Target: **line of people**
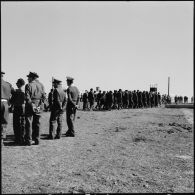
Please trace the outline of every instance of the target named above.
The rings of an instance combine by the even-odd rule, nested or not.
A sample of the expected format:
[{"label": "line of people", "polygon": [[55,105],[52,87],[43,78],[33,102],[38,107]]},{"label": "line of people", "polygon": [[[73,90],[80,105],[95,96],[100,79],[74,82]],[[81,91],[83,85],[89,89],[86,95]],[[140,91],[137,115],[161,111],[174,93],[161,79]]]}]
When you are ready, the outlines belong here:
[{"label": "line of people", "polygon": [[[4,80],[3,76],[5,73],[1,71],[1,145],[4,145],[4,141],[6,137],[7,126],[9,121],[9,114],[10,110],[13,110],[13,126],[14,136],[16,144],[25,145],[31,146],[33,140],[35,145],[39,145],[40,139],[40,123],[41,115],[44,109],[44,104],[46,100],[46,95],[45,91],[44,86],[38,79],[39,77],[37,73],[31,72],[27,75],[28,79],[28,82],[25,86],[25,82],[22,78],[18,79],[16,84],[18,89],[14,89],[11,84]],[[62,116],[65,110],[66,112],[66,118],[68,129],[65,135],[69,137],[74,137],[74,124],[76,112],[79,102],[79,91],[77,87],[73,85],[73,77],[67,77],[67,92],[66,94],[62,88],[61,81],[54,78],[53,84],[54,88],[52,96],[51,109],[51,113],[49,121],[49,139],[60,139],[62,131]],[[56,121],[58,125],[57,129],[54,128]]]},{"label": "line of people", "polygon": [[[127,90],[123,91],[121,89],[112,91],[103,91],[102,93],[101,89],[96,95],[96,91],[95,93],[91,87],[89,93],[86,89],[85,91],[86,92],[82,94],[81,100],[83,103],[83,110],[105,110],[118,109],[139,108],[149,108],[161,106],[162,100],[160,93],[155,92],[143,91],[135,90],[131,91]],[[97,102],[96,106],[95,107],[95,102]]]}]

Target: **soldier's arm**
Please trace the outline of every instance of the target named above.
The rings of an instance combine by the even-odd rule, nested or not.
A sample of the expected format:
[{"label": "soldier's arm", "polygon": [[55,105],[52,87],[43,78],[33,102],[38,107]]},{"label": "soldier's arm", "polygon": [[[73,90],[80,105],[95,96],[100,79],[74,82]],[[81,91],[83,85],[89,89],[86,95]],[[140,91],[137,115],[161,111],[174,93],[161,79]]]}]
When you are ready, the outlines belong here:
[{"label": "soldier's arm", "polygon": [[26,103],[30,103],[28,104],[32,103],[31,100],[31,96],[30,98],[31,94],[31,90],[29,85],[27,85],[29,84],[25,85],[25,97]]},{"label": "soldier's arm", "polygon": [[66,108],[67,103],[66,92],[64,98],[64,99],[62,103],[62,110],[64,111]]},{"label": "soldier's arm", "polygon": [[69,89],[67,89],[67,91],[68,101],[72,103],[71,104],[75,107],[76,107],[76,105],[74,101],[73,101],[71,96],[70,93]]}]

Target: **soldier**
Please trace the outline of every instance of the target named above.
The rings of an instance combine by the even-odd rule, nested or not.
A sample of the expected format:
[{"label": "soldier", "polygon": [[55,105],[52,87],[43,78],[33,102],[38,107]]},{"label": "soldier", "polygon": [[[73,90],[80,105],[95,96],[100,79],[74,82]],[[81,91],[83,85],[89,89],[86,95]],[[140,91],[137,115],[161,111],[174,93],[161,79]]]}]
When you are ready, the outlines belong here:
[{"label": "soldier", "polygon": [[113,97],[113,109],[117,109],[117,90],[114,90]]},{"label": "soldier", "polygon": [[[54,87],[53,96],[53,101],[51,107],[50,123],[49,132],[49,139],[59,139],[61,138],[62,128],[62,122],[63,114],[65,110],[66,102],[66,94],[62,88],[61,81],[56,79],[54,79],[53,82]],[[55,128],[55,124],[57,121],[57,133],[54,128]]]},{"label": "soldier", "polygon": [[112,91],[109,91],[107,95],[107,109],[110,111],[112,107],[113,103],[113,95]]},{"label": "soldier", "polygon": [[9,121],[9,106],[8,101],[9,101],[11,96],[14,91],[14,89],[11,84],[5,81],[4,82],[3,76],[5,73],[1,71],[1,144],[3,147],[4,143],[3,144],[4,140],[6,137],[7,126]]},{"label": "soldier", "polygon": [[29,83],[25,85],[25,96],[26,100],[25,109],[25,118],[26,122],[25,127],[26,133],[25,137],[26,145],[32,145],[32,140],[36,141],[35,142],[35,145],[38,145],[40,141],[40,123],[41,113],[43,110],[43,103],[45,100],[45,92],[43,84],[38,81],[39,76],[34,72],[30,72],[29,75],[27,75]]},{"label": "soldier", "polygon": [[19,79],[18,79],[16,84],[18,88],[18,89],[15,90],[12,96],[10,101],[12,105],[13,109],[13,127],[15,139],[15,143],[23,145],[24,143],[25,124],[25,93],[24,89],[25,81],[21,78]]},{"label": "soldier", "polygon": [[106,97],[106,91],[103,91],[102,95],[101,93],[100,104],[100,109],[105,109]]},{"label": "soldier", "polygon": [[161,100],[162,102],[160,92],[158,92],[158,105],[161,106]]},{"label": "soldier", "polygon": [[88,110],[88,92],[86,89],[85,92],[83,95],[83,110]]},{"label": "soldier", "polygon": [[128,108],[129,106],[129,94],[128,90],[125,90],[124,95],[124,101],[123,102],[124,108]]},{"label": "soldier", "polygon": [[150,97],[151,101],[151,108],[155,106],[155,96],[153,92],[150,92],[151,99]]},{"label": "soldier", "polygon": [[79,97],[79,91],[77,87],[75,86],[73,86],[73,80],[75,80],[71,77],[67,77],[67,87],[68,85],[67,94],[68,98],[66,110],[66,118],[67,122],[68,130],[65,135],[70,137],[74,137],[75,136],[74,123],[76,115],[76,110],[78,109]]},{"label": "soldier", "polygon": [[143,108],[142,96],[142,92],[138,90],[137,89],[138,101],[138,106],[139,108]]},{"label": "soldier", "polygon": [[134,106],[133,99],[133,95],[131,91],[129,91],[129,108],[133,108]]},{"label": "soldier", "polygon": [[188,103],[188,97],[186,96],[184,96],[184,103]]},{"label": "soldier", "polygon": [[100,89],[97,95],[97,99],[96,97],[97,102],[96,109],[99,109],[100,111],[100,103],[101,95],[101,91]]},{"label": "soldier", "polygon": [[147,108],[150,108],[151,106],[151,102],[150,95],[148,91],[146,91],[146,96],[147,104]]},{"label": "soldier", "polygon": [[95,99],[93,89],[91,88],[88,94],[89,105],[89,109],[92,110],[94,106],[94,103]]},{"label": "soldier", "polygon": [[133,92],[133,99],[134,107],[132,108],[138,108],[138,97],[135,89]]},{"label": "soldier", "polygon": [[142,93],[142,99],[143,107],[146,108],[147,106],[147,101],[146,92],[144,90]]},{"label": "soldier", "polygon": [[118,110],[121,109],[122,109],[122,91],[120,88],[117,93],[117,98]]},{"label": "soldier", "polygon": [[48,95],[49,111],[50,110],[51,112],[51,109],[53,101],[53,90],[55,89],[51,89]]}]

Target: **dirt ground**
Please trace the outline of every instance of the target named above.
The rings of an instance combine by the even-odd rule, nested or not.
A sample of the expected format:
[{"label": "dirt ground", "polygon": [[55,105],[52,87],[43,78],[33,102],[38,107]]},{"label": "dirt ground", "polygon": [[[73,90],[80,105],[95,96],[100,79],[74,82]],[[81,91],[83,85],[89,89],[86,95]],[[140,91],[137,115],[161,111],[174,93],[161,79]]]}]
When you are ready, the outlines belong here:
[{"label": "dirt ground", "polygon": [[151,109],[130,109],[106,111],[78,111],[75,124],[76,132],[76,137],[65,137],[64,134],[67,129],[65,114],[64,119],[63,137],[59,140],[46,140],[49,130],[49,112],[43,113],[41,131],[41,141],[40,145],[24,146],[18,146],[13,144],[12,116],[10,113],[10,123],[8,127],[7,140],[2,150],[2,194],[14,193],[18,194],[27,193],[113,193],[187,193],[194,193],[194,144],[193,140],[194,134],[193,113],[193,109],[149,108]]}]

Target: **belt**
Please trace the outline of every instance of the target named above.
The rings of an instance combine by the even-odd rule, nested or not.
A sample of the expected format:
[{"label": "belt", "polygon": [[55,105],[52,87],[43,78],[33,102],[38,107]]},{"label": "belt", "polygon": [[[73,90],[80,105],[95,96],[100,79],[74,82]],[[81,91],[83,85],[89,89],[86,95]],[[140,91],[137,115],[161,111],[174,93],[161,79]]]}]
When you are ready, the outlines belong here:
[{"label": "belt", "polygon": [[7,102],[9,100],[5,99],[1,99],[2,102]]}]

